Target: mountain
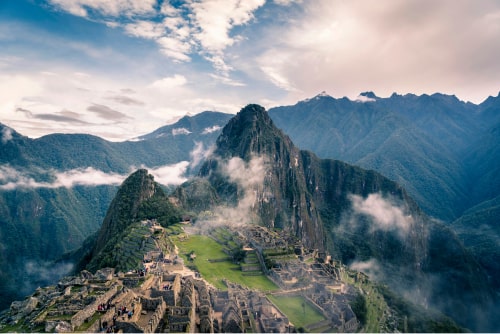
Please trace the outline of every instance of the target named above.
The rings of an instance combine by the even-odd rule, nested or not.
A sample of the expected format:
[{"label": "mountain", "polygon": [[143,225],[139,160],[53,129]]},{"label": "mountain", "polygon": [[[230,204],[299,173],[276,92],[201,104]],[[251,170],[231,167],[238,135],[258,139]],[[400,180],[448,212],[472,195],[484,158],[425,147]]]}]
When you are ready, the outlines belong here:
[{"label": "mountain", "polygon": [[[478,319],[480,313],[486,314],[493,301],[493,292],[484,271],[462,244],[452,230],[443,224],[428,218],[400,185],[373,171],[369,171],[335,160],[318,158],[313,153],[297,149],[288,136],[275,127],[268,113],[259,105],[248,105],[229,121],[217,140],[214,155],[208,158],[202,166],[196,182],[200,193],[196,193],[190,181],[181,187],[190,189],[176,193],[192,194],[202,201],[204,195],[217,200],[218,206],[225,206],[226,210],[214,209],[232,220],[234,224],[253,222],[292,233],[307,247],[315,248],[357,268],[363,268],[395,290],[426,305],[436,307],[453,316],[459,323],[472,329],[483,328]],[[229,214],[227,207],[236,211]],[[479,312],[471,312],[471,308]]]},{"label": "mountain", "polygon": [[[313,151],[320,157],[337,159],[377,171],[402,185],[428,214],[448,222],[455,220],[468,208],[479,203],[489,196],[494,187],[477,187],[473,197],[470,192],[470,181],[478,182],[476,176],[481,176],[484,171],[494,174],[498,167],[493,161],[484,160],[484,168],[476,169],[468,160],[477,144],[492,143],[493,137],[487,141],[477,138],[482,137],[486,126],[483,115],[487,105],[476,105],[458,100],[455,96],[439,94],[417,96],[412,94],[402,95],[394,94],[388,98],[380,98],[371,93],[365,93],[362,100],[352,101],[346,98],[338,99],[322,94],[291,106],[277,107],[269,110],[269,114],[279,128],[286,132],[299,147]],[[489,100],[489,113],[499,115],[498,110],[493,102],[499,97]],[[487,152],[486,148],[480,152]]]},{"label": "mountain", "polygon": [[[461,101],[454,96],[439,94],[417,96],[412,94],[402,95],[394,94],[388,98],[380,98],[368,91],[358,101],[352,101],[346,98],[336,99],[324,93],[291,106],[278,107],[269,110],[269,114],[279,128],[283,129],[298,146],[312,151],[322,157],[339,159],[359,166],[377,171],[402,185],[426,213],[448,223],[468,250],[487,272],[491,280],[499,275],[497,262],[494,255],[498,253],[499,243],[497,205],[500,186],[500,96],[490,97],[478,105]],[[497,292],[499,284],[494,283]]]},{"label": "mountain", "polygon": [[[154,239],[146,240],[141,236],[134,238],[133,230],[142,228],[137,222],[140,220],[155,219],[161,224],[165,226],[172,223],[181,221],[182,217],[179,210],[172,205],[161,187],[145,169],[140,169],[133,173],[124,181],[110,205],[103,222],[97,234],[87,243],[92,245],[83,256],[82,260],[76,269],[87,269],[93,271],[107,267],[113,267],[119,270],[125,270],[139,266],[141,262],[143,253],[145,253],[144,247],[149,243],[154,245]],[[138,251],[134,251],[136,246]]]},{"label": "mountain", "polygon": [[207,149],[214,143],[222,127],[232,115],[214,112],[205,112],[197,115],[184,117],[176,123],[161,128],[153,133],[131,141],[119,142],[110,142],[95,136],[83,134],[54,134],[35,139],[29,138],[0,123],[0,268],[0,309],[6,307],[11,301],[24,295],[35,287],[51,283],[70,269],[67,265],[53,271],[51,262],[66,252],[79,248],[85,239],[97,231],[124,175],[140,166],[157,167],[191,160],[190,152],[199,145]]},{"label": "mountain", "polygon": [[[495,200],[499,196],[498,149],[500,96],[489,98],[480,105],[465,103],[452,96],[438,94],[417,96],[410,94],[381,98],[368,91],[356,101],[332,98],[325,93],[291,106],[274,108],[265,113],[271,120],[250,115],[241,116],[246,125],[234,123],[219,140],[216,149],[219,158],[213,158],[203,165],[198,176],[176,190],[174,195],[192,211],[209,215],[214,207],[220,209],[229,203],[246,215],[232,215],[233,220],[263,221],[270,226],[287,229],[307,243],[341,258],[346,263],[367,268],[374,275],[404,283],[425,300],[421,293],[435,287],[428,295],[435,297],[442,287],[452,296],[462,289],[467,292],[456,300],[463,312],[468,297],[475,303],[486,291],[475,293],[479,284],[487,290],[497,276],[494,254],[499,251]],[[89,135],[51,135],[36,139],[30,139],[0,124],[0,225],[1,304],[5,305],[17,295],[24,294],[21,285],[38,284],[43,277],[54,280],[47,272],[62,274],[68,267],[52,271],[48,261],[79,245],[98,228],[117,189],[115,185],[87,185],[53,186],[60,173],[70,173],[90,167],[111,177],[115,173],[123,175],[140,166],[154,167],[191,160],[190,152],[200,143],[206,148],[213,144],[232,115],[207,112],[182,120],[130,141],[114,143]],[[379,228],[381,220],[374,224],[369,205],[379,205],[394,216],[409,217],[420,238],[414,238],[390,219],[386,230]],[[417,204],[426,212],[449,223],[460,239],[444,225],[432,221],[418,209]],[[228,177],[227,171],[255,171],[250,179]],[[323,158],[335,158],[379,172],[388,177],[334,160]],[[405,274],[392,275],[390,267],[396,270],[406,261]],[[450,252],[459,254],[451,270]],[[262,181],[253,191],[243,191],[249,186]],[[486,279],[476,262],[489,271]],[[435,274],[437,284],[425,279]],[[315,153],[298,150],[291,140],[299,146]],[[446,287],[447,280],[461,283]],[[429,305],[437,302],[428,296]],[[187,168],[190,175],[198,170]],[[278,131],[274,124],[290,136]],[[422,285],[414,285],[422,277]],[[265,172],[273,165],[273,172]]]},{"label": "mountain", "polygon": [[160,128],[154,132],[129,141],[119,142],[110,142],[95,136],[83,134],[53,134],[34,139],[22,136],[9,128],[0,124],[0,131],[11,133],[8,140],[3,141],[0,145],[0,163],[23,168],[27,166],[48,169],[66,170],[70,169],[91,167],[106,172],[129,173],[131,166],[139,166],[144,165],[152,167],[176,163],[184,160],[189,161],[191,152],[197,142],[202,143],[207,147],[215,141],[222,127],[232,115],[215,112],[204,112],[194,116],[186,116],[180,119],[177,123]]},{"label": "mountain", "polygon": [[[0,313],[0,332],[96,332],[105,330],[115,332],[170,332],[174,331],[217,332],[343,332],[347,331],[424,332],[464,332],[463,328],[441,313],[421,307],[393,293],[388,287],[372,282],[364,275],[307,248],[299,241],[283,231],[250,224],[240,225],[235,228],[227,225],[204,231],[208,236],[195,233],[207,225],[200,214],[198,223],[179,222],[178,212],[147,170],[140,169],[129,176],[121,185],[96,236],[88,239],[78,253],[91,263],[82,263],[88,270],[78,270],[71,276],[65,276],[52,285],[38,288],[23,300],[13,302],[8,310]],[[255,249],[247,248],[249,244],[261,245]],[[289,244],[283,249],[277,244]],[[272,261],[272,268],[264,269]],[[302,255],[294,253],[299,248]]]}]

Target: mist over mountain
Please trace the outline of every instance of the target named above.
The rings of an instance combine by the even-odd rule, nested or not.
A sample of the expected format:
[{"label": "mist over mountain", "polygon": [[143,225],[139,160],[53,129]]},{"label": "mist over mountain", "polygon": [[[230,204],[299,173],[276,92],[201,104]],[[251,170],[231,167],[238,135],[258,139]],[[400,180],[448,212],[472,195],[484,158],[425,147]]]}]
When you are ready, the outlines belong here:
[{"label": "mist over mountain", "polygon": [[125,142],[110,142],[97,137],[83,134],[54,134],[35,139],[29,138],[0,123],[0,267],[0,304],[7,308],[11,301],[24,295],[38,286],[49,284],[72,268],[52,269],[51,261],[58,258],[64,253],[80,247],[83,241],[99,229],[118,187],[132,171],[144,165],[156,174],[158,181],[165,185],[180,184],[201,159],[204,151],[214,143],[220,130],[232,115],[211,112],[182,118],[175,124],[164,126],[148,136]]},{"label": "mist over mountain", "polygon": [[497,199],[500,194],[500,145],[500,96],[490,97],[478,105],[461,101],[454,96],[439,94],[417,96],[412,94],[402,95],[394,94],[388,98],[380,98],[371,92],[361,94],[356,102],[346,98],[336,99],[324,93],[291,106],[272,108],[269,113],[279,128],[283,129],[299,147],[311,150],[322,157],[335,158],[377,171],[402,185],[426,213],[447,223],[457,232],[458,236],[482,267],[487,270],[490,282],[500,274],[496,261],[491,258],[500,248],[498,229]]},{"label": "mist over mountain", "polygon": [[[393,96],[381,99],[370,92],[361,95],[359,101],[333,98],[325,94],[285,107],[274,108],[266,112],[261,106],[249,105],[229,121],[233,115],[209,112],[181,119],[176,123],[130,141],[114,143],[89,135],[51,135],[35,139],[26,137],[1,124],[0,161],[0,194],[2,287],[0,296],[3,305],[39,285],[43,285],[68,271],[71,267],[59,267],[55,275],[46,275],[52,259],[81,245],[84,239],[97,231],[102,221],[123,221],[139,213],[125,210],[121,219],[105,218],[107,212],[118,212],[109,208],[118,187],[132,170],[142,167],[170,179],[169,190],[186,180],[189,175],[199,173],[172,193],[187,211],[198,212],[210,210],[223,219],[239,223],[255,222],[289,231],[307,245],[329,253],[355,268],[359,268],[424,305],[437,307],[471,329],[495,330],[492,288],[498,290],[495,280],[499,273],[495,258],[500,248],[498,231],[499,161],[500,97],[491,97],[478,106],[443,94]],[[151,205],[165,207],[166,195],[158,192]],[[95,265],[116,261],[96,253]],[[429,218],[426,213],[451,224],[446,226]],[[340,159],[375,171],[370,171],[344,163]],[[108,235],[100,240],[114,239]]]},{"label": "mist over mountain", "polygon": [[199,177],[209,182],[196,181],[201,192],[192,189],[191,182],[180,186],[188,188],[191,195],[203,201],[203,196],[218,199],[219,206],[225,207],[226,211],[220,210],[222,219],[230,219],[235,225],[250,221],[286,231],[298,237],[304,245],[327,252],[356,268],[362,268],[397,291],[427,306],[436,307],[455,318],[458,322],[476,328],[483,327],[481,314],[491,315],[488,310],[493,304],[493,292],[485,272],[464,247],[452,230],[441,223],[427,217],[401,186],[374,171],[369,171],[335,160],[318,158],[311,152],[298,150],[284,133],[277,129],[266,111],[258,105],[249,105],[241,110],[226,126],[217,140],[214,152],[201,167]]},{"label": "mist over mountain", "polygon": [[290,106],[269,109],[269,114],[279,128],[286,132],[299,147],[313,151],[320,157],[337,159],[375,170],[404,186],[426,212],[435,217],[449,222],[459,217],[464,210],[489,198],[499,188],[490,182],[488,175],[498,174],[497,154],[492,154],[497,148],[494,128],[498,127],[499,97],[487,99],[482,105],[476,105],[458,100],[455,96],[439,94],[417,96],[409,94],[403,96],[395,94],[388,98],[379,98],[370,92],[360,95],[365,98],[354,102],[346,98],[337,99],[323,94]]}]

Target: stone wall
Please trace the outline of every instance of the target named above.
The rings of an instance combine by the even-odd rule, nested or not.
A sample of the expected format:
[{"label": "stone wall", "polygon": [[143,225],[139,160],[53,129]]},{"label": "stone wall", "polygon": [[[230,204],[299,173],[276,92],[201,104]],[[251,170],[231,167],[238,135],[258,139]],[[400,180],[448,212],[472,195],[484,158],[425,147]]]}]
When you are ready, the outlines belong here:
[{"label": "stone wall", "polygon": [[88,305],[83,309],[75,314],[71,319],[71,324],[74,329],[80,326],[85,320],[93,315],[97,310],[99,304],[105,304],[115,295],[117,291],[117,287],[113,286],[105,293],[101,295],[96,297],[96,300],[92,303]]},{"label": "stone wall", "polygon": [[256,264],[250,265],[246,264],[241,266],[241,271],[245,272],[250,271],[261,271],[262,268],[261,268],[260,264]]},{"label": "stone wall", "polygon": [[123,285],[128,288],[134,288],[138,286],[140,281],[145,279],[144,278],[144,277],[135,276],[133,277],[126,277],[122,279]]},{"label": "stone wall", "polygon": [[141,299],[142,308],[146,310],[154,310],[154,314],[150,317],[149,322],[146,328],[142,328],[145,333],[152,333],[157,331],[158,326],[164,315],[166,310],[166,304],[162,298],[155,299]]},{"label": "stone wall", "polygon": [[116,327],[119,332],[120,330],[124,333],[142,333],[143,331],[136,323],[132,322],[121,321],[117,321],[116,323]]}]

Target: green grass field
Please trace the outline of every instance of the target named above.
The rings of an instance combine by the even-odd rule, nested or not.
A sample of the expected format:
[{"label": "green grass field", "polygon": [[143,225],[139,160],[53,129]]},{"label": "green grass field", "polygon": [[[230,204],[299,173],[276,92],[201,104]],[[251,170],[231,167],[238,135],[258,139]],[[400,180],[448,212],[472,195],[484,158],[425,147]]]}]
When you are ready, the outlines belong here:
[{"label": "green grass field", "polygon": [[268,295],[268,297],[289,319],[293,323],[296,328],[303,327],[314,324],[318,322],[326,319],[319,311],[312,307],[306,299],[300,296],[278,296]]},{"label": "green grass field", "polygon": [[[230,261],[210,262],[207,260],[221,259],[229,257],[222,251],[223,247],[214,240],[207,236],[195,235],[190,235],[186,240],[180,241],[178,237],[172,237],[172,239],[179,248],[180,254],[184,259],[186,265],[194,265],[201,274],[203,278],[221,290],[227,289],[222,280],[225,278],[229,281],[254,289],[262,291],[272,291],[279,288],[264,275],[256,276],[244,276],[239,266]],[[195,251],[196,257],[193,261],[188,261],[187,256],[191,251]]]}]

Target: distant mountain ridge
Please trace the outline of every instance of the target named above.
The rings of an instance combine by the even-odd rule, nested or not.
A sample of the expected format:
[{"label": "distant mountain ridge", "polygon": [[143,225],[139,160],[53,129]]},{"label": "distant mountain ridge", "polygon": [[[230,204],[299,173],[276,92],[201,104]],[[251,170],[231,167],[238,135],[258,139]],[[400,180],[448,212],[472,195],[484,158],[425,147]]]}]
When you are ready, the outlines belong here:
[{"label": "distant mountain ridge", "polygon": [[[346,98],[336,99],[323,94],[291,106],[271,108],[269,114],[279,128],[286,132],[299,147],[311,150],[321,157],[334,158],[355,164],[365,168],[374,169],[405,186],[427,212],[436,217],[448,221],[455,220],[466,206],[485,199],[478,186],[476,198],[470,198],[469,178],[472,172],[464,167],[469,164],[466,158],[476,150],[477,138],[487,132],[493,118],[500,113],[494,102],[500,99],[500,97],[491,98],[480,105],[462,102],[454,96],[439,94],[417,96],[409,94],[403,96],[395,94],[388,98],[379,98],[371,92],[365,95],[371,98],[367,102],[353,101]],[[490,112],[485,112],[486,105],[490,105]]]}]

